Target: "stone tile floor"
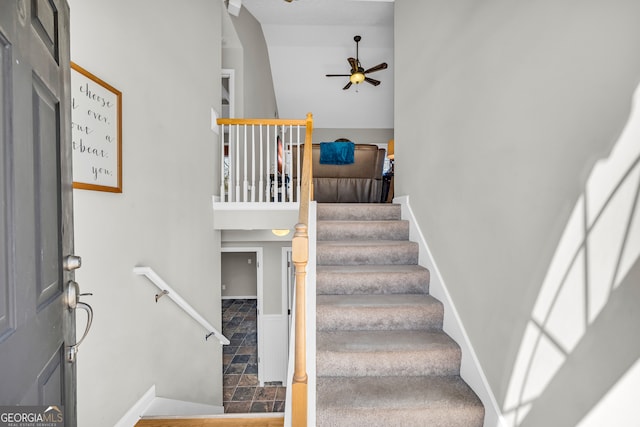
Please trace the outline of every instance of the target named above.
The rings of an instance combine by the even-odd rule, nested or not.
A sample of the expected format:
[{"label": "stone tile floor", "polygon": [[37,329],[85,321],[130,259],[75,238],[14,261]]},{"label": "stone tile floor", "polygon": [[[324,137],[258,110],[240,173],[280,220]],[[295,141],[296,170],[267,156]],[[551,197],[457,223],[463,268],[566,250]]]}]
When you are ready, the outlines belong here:
[{"label": "stone tile floor", "polygon": [[253,299],[224,299],[222,303],[222,333],[230,340],[230,344],[223,347],[223,402],[225,413],[276,412],[284,412],[284,405],[286,390],[281,383],[265,383],[264,387],[259,387],[257,357],[257,301]]}]

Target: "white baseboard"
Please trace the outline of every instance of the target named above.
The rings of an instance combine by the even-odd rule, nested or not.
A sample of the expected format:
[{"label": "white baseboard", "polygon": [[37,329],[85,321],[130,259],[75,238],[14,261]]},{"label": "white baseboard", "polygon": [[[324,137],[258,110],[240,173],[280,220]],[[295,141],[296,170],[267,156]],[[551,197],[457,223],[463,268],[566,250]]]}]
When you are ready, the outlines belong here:
[{"label": "white baseboard", "polygon": [[251,296],[225,296],[221,297],[222,300],[239,299],[257,299],[257,296],[255,295]]},{"label": "white baseboard", "polygon": [[149,389],[125,414],[115,425],[114,427],[133,427],[140,420],[141,416],[145,413],[146,409],[150,406],[156,397],[156,392],[155,385],[152,385]]},{"label": "white baseboard", "polygon": [[134,427],[137,422],[143,417],[173,417],[180,416],[184,417],[199,416],[210,416],[223,414],[225,409],[221,406],[217,406],[157,397],[155,385],[152,385],[149,389],[125,414],[113,427]]},{"label": "white baseboard", "polygon": [[217,406],[192,402],[156,397],[151,404],[146,409],[143,415],[146,417],[173,417],[180,416],[184,417],[201,416],[209,416],[223,414],[225,409],[221,406]]},{"label": "white baseboard", "polygon": [[430,250],[409,204],[409,196],[394,197],[394,203],[400,204],[402,209],[402,218],[410,222],[410,239],[419,244],[419,264],[429,269],[430,273],[430,294],[443,303],[444,307],[444,320],[443,329],[449,335],[460,345],[462,352],[462,359],[460,372],[461,376],[480,398],[485,408],[485,416],[484,427],[505,427],[506,423],[500,409],[464,327]]}]

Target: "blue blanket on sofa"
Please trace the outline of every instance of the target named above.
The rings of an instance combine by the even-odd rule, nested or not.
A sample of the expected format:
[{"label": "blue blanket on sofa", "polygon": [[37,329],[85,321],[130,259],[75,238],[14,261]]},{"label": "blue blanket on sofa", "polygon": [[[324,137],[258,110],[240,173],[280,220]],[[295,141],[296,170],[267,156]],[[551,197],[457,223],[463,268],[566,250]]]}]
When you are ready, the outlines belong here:
[{"label": "blue blanket on sofa", "polygon": [[320,142],[320,164],[346,165],[354,163],[354,154],[355,144],[352,142]]}]

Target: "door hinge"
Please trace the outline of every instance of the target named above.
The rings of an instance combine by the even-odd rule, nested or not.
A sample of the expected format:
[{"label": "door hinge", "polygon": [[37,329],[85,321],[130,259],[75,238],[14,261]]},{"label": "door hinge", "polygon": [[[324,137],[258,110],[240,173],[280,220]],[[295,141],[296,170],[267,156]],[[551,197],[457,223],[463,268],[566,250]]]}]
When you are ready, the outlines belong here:
[{"label": "door hinge", "polygon": [[288,314],[290,317],[291,313],[291,311],[289,308],[288,310]]}]

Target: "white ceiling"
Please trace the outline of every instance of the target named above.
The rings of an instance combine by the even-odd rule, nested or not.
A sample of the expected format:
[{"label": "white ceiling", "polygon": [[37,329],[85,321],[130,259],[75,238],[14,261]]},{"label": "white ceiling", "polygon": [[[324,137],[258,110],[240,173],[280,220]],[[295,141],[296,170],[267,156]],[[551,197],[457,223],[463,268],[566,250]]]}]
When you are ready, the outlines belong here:
[{"label": "white ceiling", "polygon": [[[388,0],[295,0],[290,3],[283,0],[242,0],[242,4],[262,25],[269,52],[279,114],[283,118],[300,118],[310,111],[314,116],[314,126],[318,128],[393,128],[393,2]],[[350,68],[346,58],[356,55],[355,35],[362,36],[358,58],[365,69],[386,61],[390,68],[369,75],[383,83],[376,87],[366,83],[352,86],[349,90],[342,90],[348,81],[348,77],[325,77],[325,74],[349,74]]]}]

